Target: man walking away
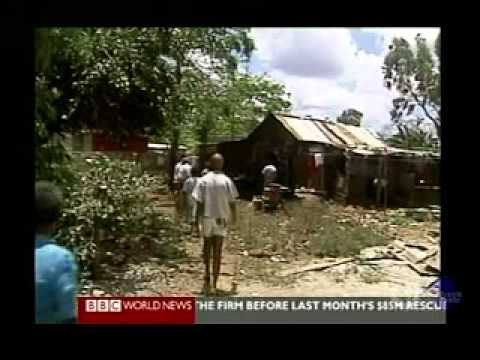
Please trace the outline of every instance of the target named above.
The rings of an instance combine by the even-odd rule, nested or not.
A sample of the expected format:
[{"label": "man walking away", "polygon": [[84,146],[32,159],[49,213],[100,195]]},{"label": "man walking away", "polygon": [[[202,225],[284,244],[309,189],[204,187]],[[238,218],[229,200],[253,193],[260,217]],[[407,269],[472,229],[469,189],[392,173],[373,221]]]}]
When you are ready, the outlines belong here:
[{"label": "man walking away", "polygon": [[35,249],[35,263],[36,323],[75,323],[77,316],[76,300],[77,290],[77,266],[72,253],[67,249],[56,244],[52,238],[56,223],[61,214],[62,196],[60,192],[54,185],[47,182],[37,182],[35,192],[35,224],[36,228]]},{"label": "man walking away", "polygon": [[177,183],[175,197],[176,207],[177,211],[181,212],[183,208],[182,199],[182,191],[184,183],[191,175],[191,166],[189,162],[186,158],[183,158],[177,172],[176,177],[176,185]]},{"label": "man walking away", "polygon": [[178,177],[179,179],[180,185],[179,189],[181,190],[183,187],[184,182],[191,176],[191,171],[192,167],[189,160],[188,159],[184,159],[183,158],[182,163],[179,169],[179,173]]},{"label": "man walking away", "polygon": [[213,293],[216,294],[217,282],[220,272],[223,241],[227,234],[228,224],[235,224],[236,220],[236,209],[235,202],[238,197],[238,193],[233,181],[222,172],[224,161],[222,154],[215,153],[210,160],[210,164],[212,171],[201,178],[194,190],[192,195],[197,203],[197,221],[199,221],[199,214],[202,214],[201,223],[204,240],[203,249],[203,253],[205,268],[204,286],[203,291],[208,295],[212,290],[210,279],[210,260],[211,254],[213,259]]},{"label": "man walking away", "polygon": [[193,232],[193,228],[195,219],[196,211],[196,203],[192,196],[193,191],[198,182],[200,178],[200,172],[198,167],[193,167],[191,173],[192,176],[187,179],[184,183],[182,190],[182,198],[181,202],[185,210],[186,221],[192,225],[192,234]]},{"label": "man walking away", "polygon": [[174,193],[175,195],[176,193],[176,192],[180,190],[179,185],[180,187],[180,167],[182,166],[182,162],[183,158],[176,163],[176,164],[174,168],[174,177],[173,181],[174,189],[173,187]]}]

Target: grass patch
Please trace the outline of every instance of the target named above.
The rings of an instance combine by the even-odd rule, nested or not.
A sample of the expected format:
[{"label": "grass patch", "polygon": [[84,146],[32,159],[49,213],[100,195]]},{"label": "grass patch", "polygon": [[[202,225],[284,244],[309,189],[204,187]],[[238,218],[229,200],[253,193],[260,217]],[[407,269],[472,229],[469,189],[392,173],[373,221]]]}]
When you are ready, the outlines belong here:
[{"label": "grass patch", "polygon": [[366,269],[359,274],[361,278],[365,283],[370,284],[378,283],[384,280],[384,274],[381,273],[372,269]]},{"label": "grass patch", "polygon": [[368,247],[385,245],[388,243],[388,239],[370,228],[348,223],[340,224],[332,220],[324,220],[318,227],[316,232],[311,241],[310,247],[313,254],[321,256],[338,257],[346,257],[356,255],[364,248]]},{"label": "grass patch", "polygon": [[411,223],[411,220],[407,218],[404,216],[396,216],[388,220],[391,225],[397,225],[401,226],[403,225],[407,225]]},{"label": "grass patch", "polygon": [[342,219],[341,207],[320,200],[314,201],[287,202],[289,217],[281,210],[271,213],[265,213],[261,211],[255,212],[248,202],[241,203],[239,209],[239,223],[237,227],[237,232],[240,238],[244,241],[246,249],[267,249],[274,252],[288,254],[300,252],[309,253],[319,256],[338,257],[344,257],[356,255],[365,247],[385,245],[390,241],[379,231],[371,227],[364,227],[347,219]]}]

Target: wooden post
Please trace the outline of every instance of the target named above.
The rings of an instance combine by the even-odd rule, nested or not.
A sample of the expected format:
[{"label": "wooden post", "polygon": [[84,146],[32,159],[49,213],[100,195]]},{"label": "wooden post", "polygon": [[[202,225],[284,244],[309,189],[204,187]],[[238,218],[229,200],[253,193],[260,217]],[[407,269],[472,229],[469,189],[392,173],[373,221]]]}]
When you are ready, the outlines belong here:
[{"label": "wooden post", "polygon": [[376,193],[376,205],[378,206],[380,205],[381,185],[382,174],[383,156],[381,156],[379,157],[378,168],[377,176]]},{"label": "wooden post", "polygon": [[388,209],[387,208],[388,200],[387,201],[388,195],[388,185],[389,187],[388,178],[388,156],[387,152],[385,152],[384,159],[384,178],[385,182],[384,193],[384,210]]},{"label": "wooden post", "polygon": [[350,185],[350,159],[351,159],[350,155],[347,150],[345,156],[346,154],[345,173],[345,181],[344,185],[345,199],[345,204],[349,203],[348,202]]},{"label": "wooden post", "polygon": [[368,175],[367,158],[368,160],[367,155],[361,155],[361,159],[362,163],[361,168],[361,176],[362,180],[361,182],[365,191],[362,191],[363,198],[362,196],[362,201],[364,204],[368,204],[369,200],[369,194],[367,193],[368,185],[369,187],[368,181],[369,177]]}]

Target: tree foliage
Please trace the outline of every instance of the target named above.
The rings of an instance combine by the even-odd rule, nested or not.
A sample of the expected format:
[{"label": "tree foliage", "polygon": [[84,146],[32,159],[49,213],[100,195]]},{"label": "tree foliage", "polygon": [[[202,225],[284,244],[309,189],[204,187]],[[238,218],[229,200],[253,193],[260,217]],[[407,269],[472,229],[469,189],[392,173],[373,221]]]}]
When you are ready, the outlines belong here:
[{"label": "tree foliage", "polygon": [[391,112],[391,118],[393,123],[399,126],[419,108],[423,115],[432,122],[439,138],[441,133],[441,118],[440,111],[441,107],[440,84],[440,34],[435,43],[435,56],[427,45],[426,39],[419,34],[415,37],[415,45],[414,49],[404,38],[395,38],[389,47],[389,51],[384,60],[384,64],[383,69],[385,81],[385,86],[389,89],[396,89],[400,96],[393,100],[393,108]]},{"label": "tree foliage", "polygon": [[196,104],[193,116],[193,125],[195,143],[208,143],[213,137],[234,138],[247,136],[258,124],[261,117],[268,111],[275,111],[288,110],[291,105],[283,85],[277,83],[264,76],[260,76],[247,73],[236,73],[223,80],[215,82],[209,81],[205,84],[205,91],[198,93],[200,96],[196,98]]},{"label": "tree foliage", "polygon": [[364,114],[357,110],[353,109],[347,109],[349,110],[344,110],[341,115],[337,117],[337,121],[344,124],[349,125],[357,126],[361,126],[361,122]]},{"label": "tree foliage", "polygon": [[[61,141],[62,133],[66,128],[57,106],[64,94],[56,85],[60,76],[57,72],[57,64],[62,63],[69,53],[60,51],[66,46],[58,31],[51,29],[37,29],[35,33],[35,89],[36,93],[34,130],[36,147],[35,156],[36,178],[42,180],[49,180],[60,184],[64,184],[72,179],[73,175],[64,164],[70,158]],[[69,31],[73,35],[74,31]]]},{"label": "tree foliage", "polygon": [[249,36],[249,28],[82,28],[42,29],[37,32],[36,82],[37,86],[36,117],[37,155],[42,160],[37,162],[37,173],[51,173],[52,169],[45,165],[51,164],[52,155],[44,155],[54,149],[60,154],[65,154],[60,143],[52,141],[52,135],[85,128],[101,130],[115,137],[120,138],[137,132],[172,142],[173,155],[181,138],[189,137],[193,143],[207,142],[211,134],[221,134],[231,136],[246,135],[257,123],[257,119],[263,111],[285,110],[290,106],[284,87],[263,76],[241,73],[238,65],[248,62],[254,47],[254,42]]},{"label": "tree foliage", "polygon": [[395,133],[388,135],[385,133],[380,134],[381,140],[391,146],[406,149],[429,149],[433,150],[438,148],[438,138],[432,133],[431,129],[424,127],[425,119],[420,118],[419,118],[398,124],[395,127],[397,131]]}]

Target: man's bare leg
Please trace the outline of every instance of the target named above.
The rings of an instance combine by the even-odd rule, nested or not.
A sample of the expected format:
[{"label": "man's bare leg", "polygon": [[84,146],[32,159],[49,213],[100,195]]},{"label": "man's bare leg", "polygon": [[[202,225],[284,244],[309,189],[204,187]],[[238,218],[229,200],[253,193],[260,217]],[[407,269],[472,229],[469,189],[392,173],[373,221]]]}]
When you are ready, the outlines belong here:
[{"label": "man's bare leg", "polygon": [[203,292],[207,295],[209,294],[211,290],[210,277],[210,255],[213,249],[212,248],[213,238],[210,238],[204,237],[203,248],[203,257],[205,268],[204,283],[203,288]]},{"label": "man's bare leg", "polygon": [[213,249],[214,253],[213,262],[213,291],[216,292],[217,288],[217,281],[220,274],[222,255],[223,237],[221,237],[217,236],[213,238],[213,245],[214,243]]}]

